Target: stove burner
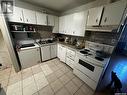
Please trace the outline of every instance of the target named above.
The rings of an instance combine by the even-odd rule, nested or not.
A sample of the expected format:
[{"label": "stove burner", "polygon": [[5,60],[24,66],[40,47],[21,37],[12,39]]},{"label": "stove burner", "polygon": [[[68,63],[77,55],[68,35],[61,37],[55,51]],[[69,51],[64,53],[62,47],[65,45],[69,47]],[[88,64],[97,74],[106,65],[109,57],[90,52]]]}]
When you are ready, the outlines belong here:
[{"label": "stove burner", "polygon": [[89,51],[90,53],[90,50],[86,49],[82,50],[79,52],[83,54],[88,54]]},{"label": "stove burner", "polygon": [[100,61],[103,61],[104,59],[100,57],[96,57],[94,58]]},{"label": "stove burner", "polygon": [[88,54],[88,52],[84,51],[80,51],[80,53],[84,54]]},{"label": "stove burner", "polygon": [[87,49],[83,49],[85,50],[84,51],[89,52],[91,51]]}]

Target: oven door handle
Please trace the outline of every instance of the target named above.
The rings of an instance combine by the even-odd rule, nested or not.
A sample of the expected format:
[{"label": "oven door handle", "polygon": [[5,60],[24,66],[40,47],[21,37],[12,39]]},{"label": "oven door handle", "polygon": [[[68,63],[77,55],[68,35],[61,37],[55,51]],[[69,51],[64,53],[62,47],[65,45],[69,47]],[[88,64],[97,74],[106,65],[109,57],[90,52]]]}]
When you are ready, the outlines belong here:
[{"label": "oven door handle", "polygon": [[[83,59],[79,58],[79,60],[81,60],[89,64],[90,63],[90,65],[98,66],[103,68],[104,67],[97,64],[93,63],[86,60],[84,61]],[[79,61],[78,62],[79,64]]]}]

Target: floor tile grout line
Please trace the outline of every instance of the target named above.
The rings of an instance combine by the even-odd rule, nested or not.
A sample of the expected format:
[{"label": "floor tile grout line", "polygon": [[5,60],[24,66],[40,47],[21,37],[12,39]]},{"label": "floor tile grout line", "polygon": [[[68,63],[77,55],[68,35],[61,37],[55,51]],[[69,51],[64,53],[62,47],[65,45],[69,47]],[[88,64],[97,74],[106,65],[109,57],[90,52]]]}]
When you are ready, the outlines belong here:
[{"label": "floor tile grout line", "polygon": [[[53,92],[54,94],[55,95],[55,93],[52,87],[50,82],[49,82],[47,78],[46,78],[49,84],[48,84]],[[42,88],[43,90],[46,86]],[[47,76],[45,75],[44,73],[45,77]],[[54,83],[56,81],[55,79]],[[47,65],[49,66],[48,63]],[[49,68],[51,69],[50,66]],[[43,70],[42,71],[44,74]],[[58,79],[57,76],[56,78]],[[41,67],[41,69],[42,69],[42,68]],[[54,71],[53,72],[54,74]]]},{"label": "floor tile grout line", "polygon": [[11,68],[10,73],[8,79],[8,81],[5,93],[7,93],[8,85],[9,87],[9,82],[11,75],[12,70],[12,66],[9,68]]},{"label": "floor tile grout line", "polygon": [[[74,79],[75,77],[74,77],[68,81],[67,83],[63,84],[62,81],[60,79],[63,75],[66,75],[69,78],[69,76],[67,75],[68,72],[73,72],[71,70],[69,70],[67,72],[63,73],[63,75],[60,76],[60,77],[56,77],[58,80],[60,80],[60,82],[62,83],[63,86],[61,87],[58,91],[54,92],[53,88],[51,87],[51,83],[48,81],[48,79],[47,79],[47,75],[44,74],[43,70],[42,70],[42,68],[41,68],[41,72],[43,72],[43,73],[47,81],[48,81],[48,84],[51,88],[54,93],[55,94],[57,92],[62,89],[61,88],[65,87],[67,91],[70,93],[68,90],[65,86],[68,82],[72,81],[76,85],[75,83],[71,80]],[[32,67],[29,68],[31,69],[32,72],[32,75],[31,76],[33,76],[34,79],[34,82],[35,82],[37,89],[37,91],[39,95],[39,92],[38,92],[40,89],[38,89],[36,81],[34,76],[34,72],[33,72]],[[22,95],[23,95],[23,74],[21,70]],[[62,67],[59,68],[58,70],[54,71],[51,68],[49,65],[46,63],[48,66],[53,71],[52,73],[54,73],[59,70],[63,72],[61,69]],[[9,79],[12,71],[12,68],[11,68],[10,74],[9,74]],[[79,89],[75,92],[76,93],[81,87],[84,83],[79,87]],[[52,61],[55,64],[55,66],[58,66],[58,65],[56,65],[55,61]],[[65,63],[62,63],[62,64],[65,64],[65,67],[67,67],[67,65]],[[38,64],[40,68],[41,66],[40,64]],[[44,89],[47,85],[41,89]],[[56,81],[55,79],[52,83]],[[68,69],[70,69],[70,67]],[[39,72],[39,73],[41,73]],[[61,64],[61,63],[60,63]],[[9,81],[9,80],[8,80]],[[34,93],[33,94],[34,94]]]},{"label": "floor tile grout line", "polygon": [[[59,78],[62,77],[61,76],[58,78],[59,77],[55,77],[61,82],[63,86],[60,88],[55,92],[54,91],[52,87],[50,81],[49,84],[51,88],[54,93],[54,95],[64,87],[64,85],[61,81]],[[57,80],[53,81],[52,83],[56,81]],[[55,70],[53,73],[56,72]],[[60,68],[57,70],[58,71]],[[48,64],[47,63],[47,65],[48,65]],[[61,68],[62,68],[62,67],[61,66]],[[51,69],[51,68],[50,67],[50,69]]]},{"label": "floor tile grout line", "polygon": [[[34,75],[32,68],[31,67],[32,73],[34,80],[37,90],[38,95],[39,95],[39,91],[38,93],[39,90],[37,86],[37,85]],[[40,65],[40,64],[39,63],[39,65]],[[36,93],[36,92],[35,91],[35,93]],[[34,93],[33,92],[33,94],[34,94]]]},{"label": "floor tile grout line", "polygon": [[21,78],[22,90],[22,95],[23,95],[23,79],[22,70],[21,73]]}]

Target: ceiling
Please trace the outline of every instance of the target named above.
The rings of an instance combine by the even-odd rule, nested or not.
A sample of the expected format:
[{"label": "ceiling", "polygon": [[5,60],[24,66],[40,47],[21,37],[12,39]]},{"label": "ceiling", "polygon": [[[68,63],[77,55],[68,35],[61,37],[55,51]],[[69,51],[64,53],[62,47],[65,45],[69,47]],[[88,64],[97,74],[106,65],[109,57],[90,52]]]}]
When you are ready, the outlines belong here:
[{"label": "ceiling", "polygon": [[92,1],[95,1],[93,0],[22,0],[22,1],[30,3],[38,6],[47,8],[55,11],[60,12],[67,11],[65,10],[71,9],[78,6],[88,3]]}]

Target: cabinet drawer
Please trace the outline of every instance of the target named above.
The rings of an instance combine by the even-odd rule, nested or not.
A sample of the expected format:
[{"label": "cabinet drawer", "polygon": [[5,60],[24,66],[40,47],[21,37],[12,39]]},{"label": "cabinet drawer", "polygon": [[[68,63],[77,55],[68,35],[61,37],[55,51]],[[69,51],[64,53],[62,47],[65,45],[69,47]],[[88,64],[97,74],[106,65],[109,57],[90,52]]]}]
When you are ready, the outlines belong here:
[{"label": "cabinet drawer", "polygon": [[75,56],[74,56],[69,53],[68,52],[66,56],[72,60],[76,59],[75,58]]},{"label": "cabinet drawer", "polygon": [[72,68],[74,68],[74,61],[67,57],[66,58],[66,64],[70,66]]},{"label": "cabinet drawer", "polygon": [[71,50],[72,49],[67,49],[67,54],[72,54],[70,55],[75,56],[75,51]]}]

